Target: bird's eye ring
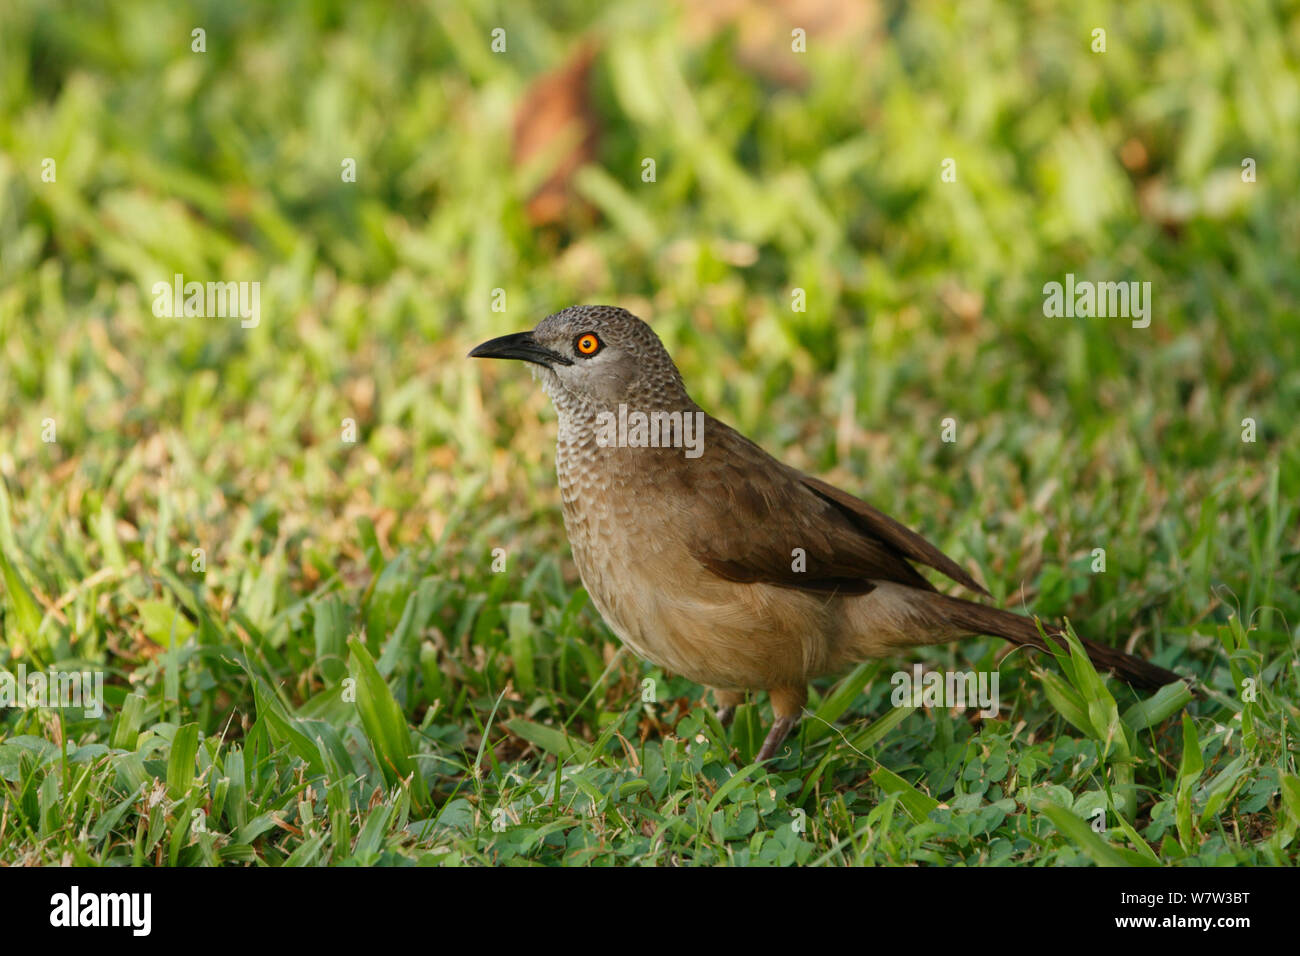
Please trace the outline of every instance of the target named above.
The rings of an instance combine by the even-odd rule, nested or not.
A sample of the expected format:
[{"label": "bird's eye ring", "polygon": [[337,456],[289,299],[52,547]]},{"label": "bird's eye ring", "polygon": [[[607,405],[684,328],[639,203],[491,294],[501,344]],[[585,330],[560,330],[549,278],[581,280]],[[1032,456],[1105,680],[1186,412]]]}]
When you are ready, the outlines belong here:
[{"label": "bird's eye ring", "polygon": [[603,345],[595,334],[589,332],[580,335],[576,340],[575,345],[576,351],[581,355],[587,357],[592,356],[598,352]]}]

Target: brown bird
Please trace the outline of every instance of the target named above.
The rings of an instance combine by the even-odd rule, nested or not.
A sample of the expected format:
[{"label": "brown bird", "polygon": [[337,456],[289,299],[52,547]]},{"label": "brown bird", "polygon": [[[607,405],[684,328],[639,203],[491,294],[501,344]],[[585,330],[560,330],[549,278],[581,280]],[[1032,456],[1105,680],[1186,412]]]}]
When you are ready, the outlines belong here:
[{"label": "brown bird", "polygon": [[[855,496],[782,464],[735,430],[705,414],[688,395],[678,370],[650,326],[623,309],[605,306],[575,306],[549,316],[533,329],[484,342],[469,356],[529,361],[558,412],[557,468],[566,529],[583,583],[607,624],[632,651],[663,668],[713,688],[724,722],[748,691],[767,690],[775,717],[758,757],[772,758],[802,712],[810,679],[842,671],[860,661],[971,635],[992,635],[1042,650],[1046,645],[1033,620],[995,607],[941,594],[910,562],[934,568],[972,591],[990,596],[967,572],[922,537]],[[1110,647],[1083,641],[1092,662],[1136,686],[1157,687],[1181,679],[1179,675]],[[1049,636],[1063,645],[1059,629],[1045,627]]]}]

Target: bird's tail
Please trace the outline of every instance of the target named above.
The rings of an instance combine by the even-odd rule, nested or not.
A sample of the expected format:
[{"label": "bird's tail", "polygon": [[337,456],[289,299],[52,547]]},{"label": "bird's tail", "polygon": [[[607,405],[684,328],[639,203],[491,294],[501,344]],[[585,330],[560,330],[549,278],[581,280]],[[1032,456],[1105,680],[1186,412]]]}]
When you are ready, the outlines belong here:
[{"label": "bird's tail", "polygon": [[[1033,619],[1001,609],[940,594],[940,608],[953,625],[974,633],[1001,637],[1015,644],[1046,650],[1047,646]],[[1108,670],[1132,686],[1150,689],[1156,689],[1172,682],[1184,680],[1180,675],[1117,649],[1079,638],[1090,659],[1097,668]],[[1044,623],[1042,628],[1049,638],[1063,648],[1068,646],[1061,629]]]}]

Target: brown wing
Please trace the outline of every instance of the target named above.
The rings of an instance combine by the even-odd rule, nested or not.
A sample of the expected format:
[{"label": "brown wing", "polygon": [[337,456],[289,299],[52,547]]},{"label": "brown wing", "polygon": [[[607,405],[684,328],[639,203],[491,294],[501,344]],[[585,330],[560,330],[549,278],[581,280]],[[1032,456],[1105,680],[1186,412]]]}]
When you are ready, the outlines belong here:
[{"label": "brown wing", "polygon": [[819,479],[806,475],[801,475],[803,483],[817,494],[840,508],[862,532],[886,542],[906,557],[939,571],[964,586],[986,596],[992,596],[954,561],[919,534],[863,501]]},{"label": "brown wing", "polygon": [[[891,581],[926,590],[936,590],[906,559],[916,560],[943,572],[966,586],[986,594],[958,565],[914,532],[849,494],[782,464],[730,427],[709,418],[704,432],[704,456],[695,460],[681,460],[677,471],[697,502],[702,498],[716,503],[707,515],[694,510],[699,519],[688,532],[689,551],[706,568],[723,579],[748,583],[760,582],[805,590],[860,594],[873,590],[872,581]],[[801,571],[796,549],[802,549],[803,566]]]}]

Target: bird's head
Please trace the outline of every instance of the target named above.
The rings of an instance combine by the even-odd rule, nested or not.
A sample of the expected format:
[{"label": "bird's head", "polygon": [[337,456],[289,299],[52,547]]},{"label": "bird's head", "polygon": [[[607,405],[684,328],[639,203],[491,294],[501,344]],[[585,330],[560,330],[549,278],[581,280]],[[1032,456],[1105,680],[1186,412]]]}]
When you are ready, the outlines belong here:
[{"label": "bird's head", "polygon": [[473,357],[516,359],[529,362],[561,413],[581,407],[601,410],[616,407],[619,403],[640,404],[648,408],[683,407],[691,403],[674,364],[651,327],[624,309],[608,306],[573,306],[544,318],[533,330],[499,337],[479,345],[468,354]]}]

